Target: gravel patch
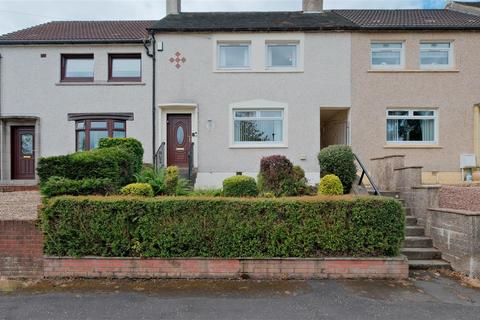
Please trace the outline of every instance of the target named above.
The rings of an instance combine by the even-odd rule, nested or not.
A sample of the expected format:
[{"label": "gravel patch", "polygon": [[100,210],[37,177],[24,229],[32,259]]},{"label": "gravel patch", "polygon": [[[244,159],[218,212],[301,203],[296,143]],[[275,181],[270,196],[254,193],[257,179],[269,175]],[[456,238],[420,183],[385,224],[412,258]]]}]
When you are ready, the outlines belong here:
[{"label": "gravel patch", "polygon": [[0,192],[0,220],[36,220],[38,216],[37,209],[41,202],[41,198],[38,191],[23,191],[21,192]]},{"label": "gravel patch", "polygon": [[480,211],[480,186],[477,185],[473,186],[442,186],[439,197],[439,207],[443,208],[447,208],[459,210],[476,211]]}]

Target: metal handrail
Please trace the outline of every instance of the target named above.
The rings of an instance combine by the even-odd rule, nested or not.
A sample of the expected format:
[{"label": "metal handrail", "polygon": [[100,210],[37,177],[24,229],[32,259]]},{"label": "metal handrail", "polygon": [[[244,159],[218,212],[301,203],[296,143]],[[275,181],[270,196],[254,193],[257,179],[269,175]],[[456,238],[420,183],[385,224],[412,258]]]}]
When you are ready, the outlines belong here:
[{"label": "metal handrail", "polygon": [[378,188],[370,175],[368,171],[364,165],[356,154],[354,154],[354,156],[357,162],[360,166],[362,170],[362,172],[358,185],[362,185],[363,179],[365,175],[368,179],[371,185],[374,190],[374,195],[381,196],[381,194]]},{"label": "metal handrail", "polygon": [[192,141],[190,144],[188,155],[188,178],[191,182],[192,179],[194,163],[194,144]]},{"label": "metal handrail", "polygon": [[154,156],[154,165],[155,169],[160,169],[164,167],[165,153],[165,142],[162,142],[162,143],[157,150]]}]

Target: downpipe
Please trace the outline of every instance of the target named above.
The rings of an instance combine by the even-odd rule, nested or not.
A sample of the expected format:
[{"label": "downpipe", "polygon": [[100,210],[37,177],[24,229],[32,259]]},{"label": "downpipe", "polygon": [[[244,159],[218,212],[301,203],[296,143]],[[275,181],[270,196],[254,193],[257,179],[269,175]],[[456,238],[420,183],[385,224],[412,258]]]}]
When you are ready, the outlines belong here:
[{"label": "downpipe", "polygon": [[[156,89],[156,41],[154,32],[150,32],[150,35],[149,39],[144,41],[144,46],[146,50],[146,54],[152,59],[152,110],[151,108],[152,116],[152,163],[156,162],[155,161],[156,145]],[[150,44],[150,49],[148,45],[148,44]]]}]

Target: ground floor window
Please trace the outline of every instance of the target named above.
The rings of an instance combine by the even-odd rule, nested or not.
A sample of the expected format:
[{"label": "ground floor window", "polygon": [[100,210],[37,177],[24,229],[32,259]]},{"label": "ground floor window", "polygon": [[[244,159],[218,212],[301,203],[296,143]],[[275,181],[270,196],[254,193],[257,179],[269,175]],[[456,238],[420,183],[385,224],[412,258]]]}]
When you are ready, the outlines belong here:
[{"label": "ground floor window", "polygon": [[126,138],[126,122],[123,120],[101,119],[97,119],[93,120],[76,120],[76,151],[84,151],[94,149],[98,147],[100,139],[109,137],[112,138]]},{"label": "ground floor window", "polygon": [[284,109],[233,109],[234,135],[234,144],[274,144],[283,143],[284,113]]},{"label": "ground floor window", "polygon": [[437,114],[436,110],[387,110],[387,142],[392,143],[436,143],[437,139]]}]

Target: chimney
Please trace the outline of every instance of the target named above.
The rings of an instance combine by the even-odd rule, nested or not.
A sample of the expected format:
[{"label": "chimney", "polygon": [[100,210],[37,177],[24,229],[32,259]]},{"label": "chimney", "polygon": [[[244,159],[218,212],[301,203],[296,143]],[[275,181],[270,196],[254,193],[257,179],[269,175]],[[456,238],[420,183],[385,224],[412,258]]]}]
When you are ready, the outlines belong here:
[{"label": "chimney", "polygon": [[306,13],[316,13],[323,12],[323,0],[303,0],[303,12]]},{"label": "chimney", "polygon": [[181,0],[166,0],[166,14],[168,15],[173,14],[177,14],[181,13]]}]

